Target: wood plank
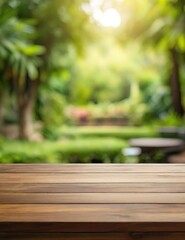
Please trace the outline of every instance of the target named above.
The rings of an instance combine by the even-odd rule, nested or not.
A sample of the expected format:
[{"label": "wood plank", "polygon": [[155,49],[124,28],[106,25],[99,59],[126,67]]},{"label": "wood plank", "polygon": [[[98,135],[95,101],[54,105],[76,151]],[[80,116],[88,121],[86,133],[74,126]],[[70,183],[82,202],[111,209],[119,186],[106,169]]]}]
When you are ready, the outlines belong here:
[{"label": "wood plank", "polygon": [[131,239],[134,240],[134,239],[137,240],[142,240],[140,239],[145,240],[184,240],[185,238],[185,232],[179,233],[169,233],[171,232],[163,233],[157,232],[155,233],[148,234],[144,233],[138,233],[131,235]]},{"label": "wood plank", "polygon": [[185,204],[54,204],[56,205],[50,204],[0,204],[0,222],[128,222],[147,222],[145,221],[153,222],[185,222]]},{"label": "wood plank", "polygon": [[29,193],[71,193],[69,192],[78,193],[115,193],[119,192],[142,193],[146,192],[150,193],[185,193],[185,183],[87,183],[75,183],[67,184],[69,183],[64,184],[56,183],[0,183],[0,192],[8,193],[12,192]]},{"label": "wood plank", "polygon": [[130,223],[124,222],[68,222],[70,223],[62,222],[43,222],[45,223],[39,222],[35,223],[33,222],[16,222],[8,223],[10,222],[0,223],[0,232],[17,233],[21,232],[28,233],[26,232],[41,233],[45,232],[50,233],[54,233],[58,232],[67,233],[91,233],[95,232],[104,233],[121,233],[126,232],[124,233],[133,232],[166,232],[170,230],[172,232],[183,232],[185,229],[185,222],[128,222]]},{"label": "wood plank", "polygon": [[136,203],[140,204],[143,203],[150,203],[154,204],[161,203],[180,203],[185,204],[185,193],[128,193],[56,193],[33,193],[9,193],[11,194],[5,193],[1,193],[0,198],[0,203],[13,204],[56,204],[60,203],[65,204],[71,203],[69,204],[101,204],[99,203],[105,204],[109,204]]},{"label": "wood plank", "polygon": [[128,233],[130,234],[124,233],[113,233],[109,234],[105,233],[93,233],[85,234],[87,233],[81,234],[64,234],[60,233],[50,234],[46,233],[41,234],[25,233],[13,235],[4,233],[0,234],[0,236],[2,240],[6,239],[13,240],[25,239],[36,240],[140,240],[138,239],[147,240],[184,240],[185,238],[185,232],[178,233],[174,233],[164,232],[163,233],[159,232],[160,233]]},{"label": "wood plank", "polygon": [[142,173],[155,172],[181,172],[185,172],[185,164],[173,164],[173,166],[169,164],[1,164],[0,167],[0,173],[6,173],[4,172],[15,173],[15,172],[22,173],[42,173],[46,172],[50,173],[55,172],[64,172],[68,173],[79,172],[102,172],[100,173],[107,172],[138,172]]},{"label": "wood plank", "polygon": [[137,183],[143,182],[152,183],[185,183],[185,174],[183,173],[127,173],[73,173],[39,173],[41,174],[33,173],[1,173],[0,175],[1,183]]},{"label": "wood plank", "polygon": [[[104,240],[123,239],[127,240],[138,239],[150,240],[171,239],[180,240],[185,239],[185,233],[179,231],[185,231],[185,176],[184,165],[126,165],[122,164],[88,165],[75,164],[69,165],[24,165],[17,165],[0,165],[0,239],[51,239],[55,240],[59,239]],[[20,231],[24,231],[23,235],[20,235]],[[135,230],[140,232],[131,232]],[[41,234],[33,234],[39,232]],[[171,231],[171,233],[164,232]]]},{"label": "wood plank", "polygon": [[120,234],[107,234],[93,233],[85,234],[87,233],[81,234],[61,234],[63,233],[57,234],[41,234],[37,235],[32,233],[27,233],[29,234],[19,234],[15,235],[5,234],[0,234],[0,238],[3,240],[5,239],[18,240],[24,239],[33,240],[131,240],[130,236],[129,235],[124,233]]}]

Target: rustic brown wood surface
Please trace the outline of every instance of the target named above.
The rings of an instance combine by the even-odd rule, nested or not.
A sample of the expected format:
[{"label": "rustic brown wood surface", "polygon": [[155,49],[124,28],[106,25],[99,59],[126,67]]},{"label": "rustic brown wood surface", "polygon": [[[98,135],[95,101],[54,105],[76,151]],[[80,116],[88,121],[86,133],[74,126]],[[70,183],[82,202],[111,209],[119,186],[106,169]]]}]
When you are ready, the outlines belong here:
[{"label": "rustic brown wood surface", "polygon": [[185,240],[185,165],[167,164],[156,165],[154,164],[139,164],[133,165],[115,164],[91,165],[93,164],[37,165],[25,164],[15,165],[2,165],[0,167],[0,239],[9,239],[70,240],[132,240],[136,239],[147,240]]}]

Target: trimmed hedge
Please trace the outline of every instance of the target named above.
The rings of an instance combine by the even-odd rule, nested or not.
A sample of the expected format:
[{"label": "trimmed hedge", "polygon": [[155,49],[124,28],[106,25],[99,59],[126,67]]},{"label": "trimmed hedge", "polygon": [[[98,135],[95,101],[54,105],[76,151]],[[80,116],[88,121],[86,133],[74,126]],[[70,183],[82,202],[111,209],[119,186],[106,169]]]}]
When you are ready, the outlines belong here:
[{"label": "trimmed hedge", "polygon": [[143,127],[110,127],[106,126],[98,127],[91,127],[77,127],[63,128],[55,133],[55,139],[59,139],[56,141],[44,141],[40,143],[19,141],[11,141],[5,140],[0,138],[0,163],[70,163],[110,163],[123,162],[127,159],[122,155],[122,149],[128,145],[127,140],[131,138],[142,137],[148,137],[157,136],[157,130],[153,128]]},{"label": "trimmed hedge", "polygon": [[60,153],[61,158],[65,160],[70,159],[70,162],[76,162],[80,163],[87,162],[98,162],[102,163],[119,162],[123,162],[124,160],[121,151],[123,147],[127,146],[126,142],[122,140],[113,138],[89,138],[87,139],[75,139],[70,141],[70,140],[66,141],[63,145],[63,148],[59,151]]},{"label": "trimmed hedge", "polygon": [[0,143],[0,163],[44,163],[52,161],[52,160],[55,156],[55,150],[53,144],[48,142],[40,143],[29,142],[19,141],[10,141],[6,140]]},{"label": "trimmed hedge", "polygon": [[40,143],[29,142],[13,141],[2,141],[0,144],[0,163],[63,163],[85,163],[98,162],[102,163],[107,162],[124,162],[124,158],[121,153],[122,148],[128,144],[124,141],[119,139],[111,138],[89,138],[87,139],[64,139],[56,142],[52,141],[47,141]]},{"label": "trimmed hedge", "polygon": [[104,126],[100,126],[102,127],[96,126],[86,126],[82,127],[64,127],[59,130],[56,134],[59,137],[77,138],[82,137],[106,137],[119,138],[127,140],[131,138],[146,137],[154,137],[158,135],[157,130],[156,128],[146,127],[122,127]]}]

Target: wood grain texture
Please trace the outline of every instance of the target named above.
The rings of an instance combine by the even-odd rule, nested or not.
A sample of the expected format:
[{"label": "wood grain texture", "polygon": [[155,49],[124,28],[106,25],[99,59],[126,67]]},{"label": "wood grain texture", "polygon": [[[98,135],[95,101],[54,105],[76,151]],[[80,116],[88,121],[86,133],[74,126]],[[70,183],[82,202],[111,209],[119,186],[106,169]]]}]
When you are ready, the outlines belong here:
[{"label": "wood grain texture", "polygon": [[58,183],[0,183],[0,192],[5,193],[185,193],[185,183],[138,183],[134,182],[135,183],[79,183],[70,183],[72,184],[64,183],[66,184]]},{"label": "wood grain texture", "polygon": [[61,165],[37,164],[39,165],[25,164],[16,165],[10,164],[0,165],[0,239],[20,239],[58,240],[56,239],[67,240],[133,240],[137,239],[144,240],[185,240],[185,165],[173,165],[163,164],[159,165],[151,164],[146,165],[142,164],[131,164],[127,165],[121,164],[67,164]]},{"label": "wood grain texture", "polygon": [[42,173],[38,174],[34,173],[0,173],[1,183],[137,183],[174,183],[185,183],[185,174],[183,173],[126,173],[108,173],[103,173]]},{"label": "wood grain texture", "polygon": [[30,240],[34,239],[41,240],[129,240],[133,238],[129,236],[130,235],[124,233],[120,234],[104,234],[98,233],[100,234],[95,233],[91,233],[85,234],[86,233],[80,234],[77,233],[73,234],[60,234],[62,233],[54,234],[35,234],[30,233],[26,234],[10,235],[8,234],[0,236],[1,239],[21,240],[26,239]]},{"label": "wood grain texture", "polygon": [[15,172],[22,173],[42,173],[46,172],[50,173],[55,172],[66,172],[70,173],[77,172],[83,173],[82,172],[88,173],[89,172],[96,172],[94,173],[101,172],[99,173],[108,172],[122,172],[120,173],[127,172],[139,172],[143,173],[154,172],[154,173],[163,172],[171,173],[178,172],[185,172],[185,165],[183,164],[174,164],[172,168],[171,165],[167,164],[0,164],[0,172],[3,173],[7,172],[11,173],[17,173]]},{"label": "wood grain texture", "polygon": [[27,233],[27,232],[38,233],[45,233],[43,232],[51,233],[55,233],[59,232],[66,233],[116,233],[145,232],[147,233],[152,232],[184,232],[185,226],[185,222],[154,222],[150,221],[150,222],[111,222],[73,222],[69,223],[65,222],[37,222],[6,222],[0,223],[0,232],[12,233],[18,233],[22,232]]},{"label": "wood grain texture", "polygon": [[152,222],[185,222],[185,204],[0,204],[0,222],[66,222],[130,222]]},{"label": "wood grain texture", "polygon": [[150,204],[168,203],[166,204],[172,203],[176,204],[177,203],[181,203],[181,204],[185,203],[185,193],[8,193],[2,193],[0,197],[0,203],[14,204],[61,204],[59,203],[66,204],[105,204],[120,204],[124,203],[128,204],[130,203],[139,204],[152,203]]},{"label": "wood grain texture", "polygon": [[185,234],[185,232],[177,233],[168,233],[162,232],[164,233],[158,232],[160,233],[128,233],[130,234],[124,233],[117,233],[111,234],[103,233],[96,234],[98,233],[85,233],[80,234],[76,233],[72,234],[57,233],[53,234],[38,234],[28,233],[12,235],[10,234],[0,234],[0,238],[3,240],[3,239],[16,240],[26,239],[30,240],[34,239],[41,240],[141,240],[184,240]]}]

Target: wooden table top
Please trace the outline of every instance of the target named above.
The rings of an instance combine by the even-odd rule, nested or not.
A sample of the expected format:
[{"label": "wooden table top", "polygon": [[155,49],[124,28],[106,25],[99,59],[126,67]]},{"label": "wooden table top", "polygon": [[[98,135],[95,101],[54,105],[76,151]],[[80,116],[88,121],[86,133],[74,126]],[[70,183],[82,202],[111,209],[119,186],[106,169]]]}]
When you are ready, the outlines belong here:
[{"label": "wooden table top", "polygon": [[[45,230],[52,231],[57,228],[64,232],[89,231],[113,231],[122,229],[135,231],[147,229],[147,231],[168,231],[169,227],[173,231],[185,231],[185,165],[181,164],[129,164],[74,164],[54,165],[40,164],[36,165],[28,164],[6,165],[0,164],[0,233],[9,230],[14,231],[18,229],[41,231]],[[172,239],[185,239],[174,235]],[[114,238],[112,239],[133,239],[131,238]],[[81,236],[79,239],[86,239]],[[100,239],[110,239],[107,237]]]}]

